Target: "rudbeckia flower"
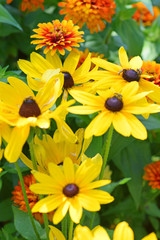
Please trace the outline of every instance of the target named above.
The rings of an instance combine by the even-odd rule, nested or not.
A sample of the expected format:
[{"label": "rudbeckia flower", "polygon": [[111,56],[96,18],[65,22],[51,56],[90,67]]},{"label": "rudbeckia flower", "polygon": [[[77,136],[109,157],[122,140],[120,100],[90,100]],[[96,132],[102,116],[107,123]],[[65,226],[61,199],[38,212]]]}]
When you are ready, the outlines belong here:
[{"label": "rudbeckia flower", "polygon": [[35,204],[33,208],[32,207],[32,212],[42,212],[46,213],[55,210],[53,217],[53,223],[58,224],[65,216],[69,209],[69,214],[73,222],[79,223],[82,216],[83,208],[89,211],[100,211],[100,204],[106,204],[112,202],[114,199],[110,194],[101,190],[97,190],[96,188],[109,184],[111,180],[104,180],[92,181],[97,178],[100,172],[102,164],[102,158],[98,153],[94,158],[90,159],[89,158],[82,162],[81,166],[74,165],[72,160],[68,157],[64,159],[63,166],[58,166],[53,163],[49,163],[48,167],[50,175],[48,175],[38,172],[33,171],[34,176],[39,183],[34,184],[30,186],[31,191],[37,194],[50,195],[45,197]]},{"label": "rudbeckia flower", "polygon": [[[27,196],[30,208],[31,210],[35,204],[39,201],[39,196],[33,193],[29,188],[33,183],[36,183],[36,181],[33,175],[31,174],[24,176],[23,179]],[[27,208],[25,203],[25,199],[24,198],[20,181],[19,180],[18,185],[15,186],[13,192],[12,190],[12,195],[13,195],[11,199],[13,202],[13,204],[21,210],[25,212],[27,212]],[[37,212],[33,214],[34,218],[42,224],[43,224],[43,216],[42,214]],[[47,215],[48,218],[51,222],[53,217],[53,212],[52,212],[48,214]]]},{"label": "rudbeckia flower", "polygon": [[149,185],[154,189],[160,189],[160,161],[156,161],[156,162],[151,163],[145,166],[144,171],[145,169],[145,173],[143,177],[144,180],[149,181]]},{"label": "rudbeckia flower", "polygon": [[[41,56],[40,54],[33,52],[30,57],[31,61],[24,60],[20,59],[18,62],[18,64],[20,68],[27,76],[28,85],[34,90],[36,91],[43,87],[46,84],[48,77],[58,74],[59,74],[59,70],[64,76],[64,82],[63,87],[65,91],[65,95],[67,95],[67,92],[70,92],[70,89],[80,89],[85,91],[85,83],[92,79],[95,74],[99,75],[98,74],[98,71],[94,71],[97,70],[95,68],[91,71],[90,72],[91,62],[91,54],[89,53],[87,57],[84,62],[83,62],[79,68],[77,68],[80,57],[80,53],[77,51],[72,50],[65,60],[63,64],[60,58],[56,53],[55,53],[52,57],[50,53],[46,54],[46,59]],[[87,82],[87,92],[89,88],[88,84],[91,82],[90,82],[88,83]]]},{"label": "rudbeckia flower", "polygon": [[75,139],[74,135],[68,126],[63,120],[64,116],[59,116],[62,112],[66,111],[66,107],[71,103],[67,102],[66,101],[65,105],[60,105],[53,111],[48,110],[53,106],[57,99],[61,90],[63,81],[57,80],[56,83],[54,79],[50,79],[43,89],[42,89],[35,95],[31,89],[21,80],[14,77],[9,77],[8,80],[9,84],[4,83],[0,81],[0,100],[1,98],[0,107],[0,118],[9,125],[14,127],[12,131],[6,148],[4,154],[6,159],[10,162],[15,162],[19,157],[23,146],[29,136],[30,128],[37,126],[45,129],[49,128],[50,124],[50,119],[52,118],[55,120],[60,131],[66,132],[68,136],[72,133],[70,137]]},{"label": "rudbeckia flower", "polygon": [[95,0],[97,1],[89,0],[85,1],[79,0],[63,0],[65,1],[59,3],[58,5],[63,8],[60,10],[60,14],[65,14],[65,19],[67,20],[72,19],[74,23],[74,24],[78,24],[81,28],[86,23],[88,28],[89,28],[91,33],[101,31],[105,28],[105,23],[103,20],[108,21],[106,22],[111,22],[112,15],[115,13],[116,4],[115,4],[114,0]]},{"label": "rudbeckia flower", "polygon": [[72,106],[68,108],[68,111],[75,114],[82,114],[86,115],[98,112],[98,114],[90,123],[87,127],[85,131],[85,138],[88,138],[94,135],[97,136],[103,135],[108,129],[112,123],[115,130],[126,137],[131,135],[134,137],[142,140],[147,138],[147,132],[143,124],[132,114],[141,114],[159,112],[160,110],[160,106],[154,104],[150,104],[146,102],[145,97],[149,92],[136,93],[138,92],[139,87],[137,82],[133,82],[126,85],[118,91],[116,91],[112,88],[105,91],[99,91],[97,96],[90,93],[81,92],[81,91],[72,90],[72,96],[79,102],[83,104],[83,106]]},{"label": "rudbeckia flower", "polygon": [[[89,145],[91,141],[91,139],[87,140],[87,141],[83,139],[84,135],[84,129],[78,129],[75,133],[75,137],[77,137],[77,141],[73,143],[69,142],[62,134],[61,135],[58,129],[57,129],[54,134],[53,138],[49,135],[48,134],[44,136],[42,140],[41,140],[36,136],[35,135],[34,142],[34,152],[37,163],[38,171],[41,172],[49,174],[48,173],[48,165],[51,161],[52,162],[58,165],[63,164],[63,162],[66,157],[70,157],[70,158],[73,162],[74,163],[80,164],[81,160],[85,158],[84,153]],[[22,161],[30,168],[33,169],[33,165],[32,161],[27,158],[24,154],[20,155]],[[83,142],[83,147],[82,145]]]},{"label": "rudbeckia flower", "polygon": [[83,31],[78,32],[79,28],[80,27],[74,25],[71,19],[68,21],[64,20],[61,22],[58,20],[53,20],[52,22],[44,23],[39,23],[38,25],[39,29],[33,29],[33,31],[37,34],[32,35],[31,38],[35,38],[38,40],[34,40],[30,43],[32,44],[36,44],[36,50],[40,48],[44,47],[44,53],[45,55],[48,51],[52,55],[54,55],[57,50],[58,50],[60,54],[64,55],[65,53],[65,49],[69,51],[70,51],[75,47],[79,47],[79,43],[84,41],[82,38]]},{"label": "rudbeckia flower", "polygon": [[122,46],[119,50],[119,55],[120,65],[115,64],[98,58],[92,58],[93,63],[102,68],[106,70],[107,71],[99,71],[99,79],[103,79],[101,80],[100,80],[95,84],[95,88],[100,89],[105,89],[109,87],[110,86],[119,85],[120,88],[124,88],[123,87],[131,82],[138,82],[139,86],[139,91],[143,92],[144,91],[151,91],[148,95],[149,98],[154,101],[158,103],[160,103],[160,88],[153,83],[146,80],[145,78],[150,76],[141,74],[141,68],[143,63],[142,59],[138,56],[134,57],[129,61],[125,50]]},{"label": "rudbeckia flower", "polygon": [[50,229],[49,234],[49,240],[66,240],[62,232],[57,228],[51,225],[49,225]]}]

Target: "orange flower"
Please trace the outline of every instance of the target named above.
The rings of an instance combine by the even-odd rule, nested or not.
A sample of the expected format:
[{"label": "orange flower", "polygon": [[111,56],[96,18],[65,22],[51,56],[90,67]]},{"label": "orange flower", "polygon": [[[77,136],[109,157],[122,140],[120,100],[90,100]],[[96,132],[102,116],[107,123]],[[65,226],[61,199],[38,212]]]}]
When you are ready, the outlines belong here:
[{"label": "orange flower", "polygon": [[[26,10],[30,11],[34,11],[38,9],[40,7],[43,11],[44,9],[44,8],[43,4],[44,0],[22,0],[21,5],[21,11],[26,11]],[[14,0],[7,0],[7,4],[9,4]]]},{"label": "orange flower", "polygon": [[91,33],[101,31],[105,28],[105,24],[103,20],[103,19],[107,21],[107,22],[111,22],[112,15],[115,13],[116,4],[115,4],[114,0],[64,0],[65,1],[59,3],[58,5],[64,9],[59,10],[61,15],[66,14],[65,19],[67,20],[72,19],[74,24],[79,24],[80,28],[86,23],[88,28],[89,28]]},{"label": "orange flower", "polygon": [[[39,196],[31,191],[29,188],[33,183],[36,183],[36,181],[33,175],[31,174],[32,175],[27,175],[23,177],[24,182],[27,196],[29,203],[30,208],[32,209],[35,204],[39,201]],[[19,180],[18,185],[19,186],[15,186],[13,193],[12,191],[13,196],[11,200],[13,200],[14,205],[18,207],[22,210],[22,211],[27,212],[27,209],[24,198],[20,182]],[[38,213],[33,213],[33,215],[37,221],[38,220],[42,225],[43,223],[43,217],[42,213],[36,212]],[[51,212],[47,214],[49,220],[52,221],[53,216],[53,212]]]},{"label": "orange flower", "polygon": [[[80,67],[87,57],[89,53],[89,49],[87,48],[86,47],[85,51],[78,51],[80,55],[80,57],[77,67],[78,69]],[[91,52],[91,58],[94,57],[100,58],[104,58],[104,55],[102,54],[97,53],[93,52]],[[93,64],[92,62],[91,65],[90,70],[92,70],[95,66],[94,62]]]},{"label": "orange flower", "polygon": [[145,5],[141,2],[140,2],[136,4],[133,4],[132,6],[137,8],[137,9],[133,16],[131,17],[134,19],[138,22],[138,24],[142,21],[144,26],[150,26],[155,19],[157,18],[160,13],[160,11],[158,7],[154,6],[153,7],[153,12],[154,14],[152,15]]},{"label": "orange flower", "polygon": [[65,54],[65,49],[69,51],[70,51],[75,47],[79,47],[79,43],[85,41],[82,38],[83,31],[78,32],[79,27],[78,26],[74,26],[72,20],[66,21],[67,20],[63,20],[61,23],[59,20],[53,20],[51,24],[51,22],[45,23],[39,23],[38,25],[39,29],[33,29],[33,31],[38,34],[36,34],[31,36],[31,38],[35,38],[38,40],[34,40],[30,43],[35,44],[39,44],[36,46],[36,50],[45,46],[44,53],[45,54],[50,51],[51,55],[53,56],[56,51],[59,50],[59,53],[63,55]]},{"label": "orange flower", "polygon": [[144,78],[147,80],[154,83],[155,84],[159,86],[160,86],[160,64],[159,64],[154,61],[146,61],[148,62],[143,61],[143,63],[142,68],[141,68],[144,75],[148,75],[151,77],[149,78]]},{"label": "orange flower", "polygon": [[143,179],[149,181],[149,185],[154,189],[160,189],[160,161],[155,161],[157,162],[154,162],[145,166],[144,171],[145,169],[145,176],[144,174]]}]

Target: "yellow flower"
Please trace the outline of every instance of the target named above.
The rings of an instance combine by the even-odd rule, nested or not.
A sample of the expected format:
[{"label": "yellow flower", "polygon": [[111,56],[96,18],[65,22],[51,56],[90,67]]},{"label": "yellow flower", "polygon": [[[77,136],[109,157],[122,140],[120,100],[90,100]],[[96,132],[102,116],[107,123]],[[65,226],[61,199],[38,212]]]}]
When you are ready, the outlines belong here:
[{"label": "yellow flower", "polygon": [[[51,161],[52,162],[58,165],[63,163],[65,157],[70,157],[74,163],[80,164],[80,163],[84,157],[84,153],[90,143],[91,139],[89,139],[89,141],[84,140],[84,143],[83,140],[84,134],[84,130],[80,129],[76,131],[75,136],[77,137],[77,141],[74,143],[67,141],[62,134],[61,135],[58,129],[57,129],[54,134],[53,138],[49,135],[45,135],[41,141],[37,136],[34,139],[34,153],[36,158],[38,170],[40,172],[46,173],[48,174],[49,173],[48,169],[48,165]],[[33,169],[33,165],[32,161],[27,158],[24,154],[21,154],[21,159],[29,168]],[[83,146],[82,145],[83,142]]]},{"label": "yellow flower", "polygon": [[128,62],[128,57],[124,48],[122,46],[119,50],[119,54],[120,66],[116,64],[97,58],[92,58],[93,63],[102,68],[106,70],[107,71],[99,71],[99,79],[103,79],[101,80],[100,80],[95,84],[95,88],[100,89],[105,89],[109,87],[110,86],[119,85],[120,88],[122,88],[126,85],[127,85],[131,82],[138,82],[139,86],[139,91],[153,91],[148,94],[149,98],[154,101],[158,103],[160,103],[160,88],[153,83],[146,80],[146,75],[141,74],[141,68],[143,63],[142,59],[138,56],[134,57],[129,61]]},{"label": "yellow flower", "polygon": [[33,29],[33,31],[37,34],[32,35],[31,38],[35,38],[38,40],[34,40],[30,43],[33,44],[39,44],[36,46],[36,50],[40,48],[45,47],[44,52],[45,55],[48,51],[52,56],[58,50],[60,54],[64,55],[65,53],[65,49],[69,51],[70,51],[75,47],[79,47],[79,43],[85,41],[82,38],[83,31],[78,32],[79,28],[78,26],[74,26],[72,20],[66,21],[67,20],[63,20],[61,23],[57,18],[57,20],[53,20],[51,24],[51,22],[45,23],[39,23],[38,25],[39,29]]},{"label": "yellow flower", "polygon": [[36,194],[50,195],[37,202],[32,209],[32,212],[42,212],[46,213],[55,210],[53,218],[53,223],[58,224],[65,216],[68,210],[71,218],[73,222],[78,223],[82,216],[83,208],[89,211],[100,211],[100,204],[106,204],[112,202],[114,199],[110,194],[101,190],[94,189],[110,183],[110,180],[104,180],[92,181],[97,178],[100,172],[102,164],[102,158],[98,153],[94,158],[90,159],[89,158],[82,162],[81,166],[74,165],[72,160],[69,157],[65,158],[64,162],[62,167],[57,165],[53,163],[49,163],[48,167],[50,175],[48,175],[38,172],[33,172],[36,179],[39,183],[34,184],[29,188]]},{"label": "yellow flower", "polygon": [[[48,78],[52,77],[53,76],[57,76],[58,73],[59,75],[59,69],[64,76],[64,82],[63,86],[64,90],[70,92],[70,89],[80,89],[85,90],[85,82],[89,82],[86,84],[93,84],[88,80],[92,79],[94,75],[99,73],[98,72],[97,70],[95,74],[95,67],[92,71],[90,71],[91,63],[91,54],[89,53],[87,57],[83,63],[79,68],[77,68],[80,57],[80,53],[78,51],[72,50],[65,60],[63,64],[59,56],[55,53],[52,57],[50,53],[46,54],[46,59],[41,56],[40,54],[33,52],[30,57],[31,61],[32,62],[30,62],[26,60],[19,59],[18,64],[20,68],[27,76],[28,85],[34,90],[36,91],[43,87],[46,83]],[[87,85],[87,91],[90,87]]]},{"label": "yellow flower", "polygon": [[[75,228],[73,240],[81,240],[85,239],[90,240],[111,240],[108,234],[104,228],[100,226],[96,226],[93,230],[90,230],[88,227],[79,225]],[[130,227],[127,222],[123,221],[118,224],[117,225],[114,231],[113,236],[113,240],[134,240],[134,235],[133,231]],[[158,240],[155,233],[152,233],[143,238],[140,240]]]},{"label": "yellow flower", "polygon": [[91,33],[101,31],[105,28],[105,24],[103,20],[108,21],[106,22],[111,22],[112,15],[115,13],[116,4],[115,4],[114,0],[95,0],[97,1],[89,0],[85,1],[81,0],[63,0],[65,1],[59,3],[58,5],[63,8],[60,12],[60,14],[65,14],[65,19],[67,20],[72,19],[74,23],[77,23],[80,27],[80,28],[86,23],[88,28],[89,28]]},{"label": "yellow flower", "polygon": [[64,121],[60,114],[66,110],[66,108],[70,103],[66,101],[65,106],[61,105],[53,111],[49,110],[53,105],[58,97],[62,87],[62,81],[55,82],[55,79],[50,79],[43,89],[42,89],[35,95],[31,89],[21,80],[14,77],[9,77],[8,80],[9,84],[4,83],[0,81],[0,96],[1,100],[0,105],[0,115],[1,119],[9,125],[14,127],[9,138],[8,144],[5,150],[4,154],[6,159],[10,162],[15,162],[18,158],[22,150],[22,148],[27,139],[29,135],[31,125],[33,127],[37,126],[45,129],[49,128],[50,124],[50,118],[53,118],[55,120],[60,131],[68,135],[71,131],[67,124]]},{"label": "yellow flower", "polygon": [[160,106],[154,104],[150,104],[146,102],[145,97],[148,93],[148,92],[137,93],[139,87],[137,82],[133,82],[126,85],[118,91],[116,91],[112,88],[105,91],[99,91],[98,97],[90,93],[80,92],[82,91],[71,90],[71,93],[77,101],[83,104],[83,106],[72,106],[68,108],[69,112],[77,114],[82,114],[86,115],[98,112],[99,113],[90,123],[87,127],[85,131],[85,138],[88,138],[94,135],[97,136],[103,135],[107,131],[111,124],[113,124],[114,129],[121,134],[127,137],[131,135],[137,138],[142,140],[147,138],[147,132],[143,124],[132,114],[140,114],[151,113],[160,111]]},{"label": "yellow flower", "polygon": [[[91,240],[110,240],[109,236],[108,235],[108,234],[104,228],[100,226],[96,226],[93,230],[90,230],[87,226],[83,226],[79,225],[75,228],[73,240],[80,240],[84,239]],[[130,239],[128,238],[128,240],[132,240]]]}]

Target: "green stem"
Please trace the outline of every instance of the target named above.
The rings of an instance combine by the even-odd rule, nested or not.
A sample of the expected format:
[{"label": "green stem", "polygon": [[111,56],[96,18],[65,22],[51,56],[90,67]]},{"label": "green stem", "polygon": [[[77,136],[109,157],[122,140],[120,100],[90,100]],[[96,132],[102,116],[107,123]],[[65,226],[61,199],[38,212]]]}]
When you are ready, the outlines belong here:
[{"label": "green stem", "polygon": [[33,164],[33,169],[35,170],[39,169],[37,167],[37,163],[35,157],[33,143],[33,138],[29,143],[29,147],[31,159]]},{"label": "green stem", "polygon": [[38,240],[40,240],[40,237],[35,225],[32,213],[31,212],[31,211],[28,200],[25,187],[22,174],[21,171],[21,170],[17,162],[15,162],[15,166],[17,170],[19,177],[20,181],[23,194],[25,202],[27,208],[28,214],[30,218],[31,223],[33,227],[35,233]]},{"label": "green stem", "polygon": [[89,228],[92,229],[95,217],[96,213],[97,212],[93,212],[91,222],[90,220],[90,224]]},{"label": "green stem", "polygon": [[68,240],[72,240],[73,234],[73,228],[74,224],[72,220],[70,218],[70,224],[69,229]]},{"label": "green stem", "polygon": [[103,163],[101,171],[99,178],[100,179],[102,179],[104,174],[104,172],[107,162],[110,148],[112,139],[113,131],[113,125],[111,125],[108,132],[107,139],[106,137],[106,142],[104,143],[106,147],[105,150],[103,159]]},{"label": "green stem", "polygon": [[66,240],[67,238],[67,227],[68,229],[67,220],[67,214],[62,221],[61,224],[62,232],[65,237]]},{"label": "green stem", "polygon": [[[38,170],[37,165],[37,164],[34,151],[33,139],[29,142],[29,146],[30,154],[33,165],[34,170]],[[46,213],[43,213],[43,217],[45,228],[47,239],[48,240],[49,240],[49,227],[48,218]],[[41,200],[43,198],[41,194],[40,197]]]},{"label": "green stem", "polygon": [[106,35],[104,39],[104,43],[107,44],[111,35],[112,31],[112,28],[110,26],[109,30],[108,30]]}]

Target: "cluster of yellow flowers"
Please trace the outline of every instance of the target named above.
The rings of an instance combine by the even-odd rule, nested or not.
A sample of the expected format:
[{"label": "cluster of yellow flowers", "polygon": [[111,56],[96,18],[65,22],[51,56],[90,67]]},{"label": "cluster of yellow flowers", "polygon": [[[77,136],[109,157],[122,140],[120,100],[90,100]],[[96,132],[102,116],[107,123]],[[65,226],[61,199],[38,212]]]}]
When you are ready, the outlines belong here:
[{"label": "cluster of yellow flowers", "polygon": [[[99,153],[93,158],[89,158],[85,155],[85,151],[88,147],[92,139],[92,136],[100,136],[106,133],[108,129],[113,128],[122,135],[127,137],[131,135],[136,138],[143,140],[147,138],[147,132],[145,128],[135,115],[141,115],[148,119],[150,114],[160,112],[160,87],[150,80],[153,75],[147,75],[147,71],[142,71],[143,60],[138,56],[134,57],[129,61],[124,47],[119,48],[119,58],[120,64],[115,64],[99,57],[93,57],[89,52],[83,63],[79,64],[81,55],[79,50],[71,48],[76,45],[70,32],[71,42],[68,33],[64,31],[64,27],[72,29],[72,23],[64,20],[62,25],[58,20],[52,23],[38,26],[41,28],[36,37],[37,38],[43,33],[44,40],[40,37],[39,47],[47,47],[45,58],[36,52],[32,52],[30,61],[20,59],[18,62],[19,67],[27,76],[27,84],[18,78],[12,77],[8,77],[8,83],[0,82],[0,108],[1,136],[5,141],[6,147],[4,151],[5,158],[11,163],[16,162],[20,157],[25,164],[30,168],[37,182],[30,186],[30,190],[37,195],[45,195],[45,197],[36,202],[32,208],[32,213],[48,213],[54,211],[53,216],[53,224],[58,224],[64,219],[68,211],[71,219],[74,223],[79,224],[83,213],[83,209],[93,212],[99,211],[102,204],[106,204],[111,203],[114,199],[108,192],[96,189],[110,183],[112,181],[103,179],[103,174],[100,175],[102,166],[105,167],[101,156]],[[73,238],[75,240],[83,239],[84,236],[89,240],[94,240],[99,239],[106,240],[110,239],[107,233],[100,225],[92,230],[78,225],[75,230]],[[85,130],[79,129],[75,134],[66,122],[66,117],[69,112],[73,114],[91,115],[91,120]],[[113,238],[114,240],[121,239],[134,239],[134,235],[132,230],[125,221],[116,226]],[[41,140],[38,136],[37,132],[41,129],[49,129],[52,118],[56,122],[57,128],[52,138],[50,135],[45,133]],[[50,226],[49,238],[60,240],[66,239],[59,230],[52,226]],[[33,146],[31,153],[34,155],[34,162],[32,157],[32,161],[21,151],[28,138],[28,144]],[[62,63],[60,56],[55,51],[55,47],[60,53],[64,54],[64,48],[71,51]],[[76,41],[82,42],[77,29],[73,28],[74,36],[77,36]],[[157,240],[156,235],[153,233],[142,240]],[[34,137],[31,141],[29,135],[34,132]],[[58,30],[56,34],[53,30],[54,24]],[[44,33],[44,28],[47,33],[47,42]],[[70,106],[76,103],[76,106]],[[51,34],[53,38],[51,42]],[[68,238],[71,240],[72,236]]]}]

